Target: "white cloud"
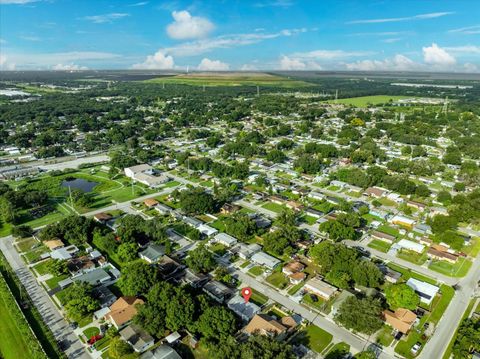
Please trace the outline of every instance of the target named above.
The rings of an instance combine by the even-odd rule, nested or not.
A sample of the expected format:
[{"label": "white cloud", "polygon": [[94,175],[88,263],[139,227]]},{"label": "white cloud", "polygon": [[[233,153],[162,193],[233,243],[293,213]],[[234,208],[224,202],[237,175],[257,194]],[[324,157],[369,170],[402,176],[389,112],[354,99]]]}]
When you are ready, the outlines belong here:
[{"label": "white cloud", "polygon": [[443,48],[445,51],[452,52],[456,54],[469,55],[476,55],[480,54],[480,46],[468,45],[464,46],[446,47]]},{"label": "white cloud", "polygon": [[133,7],[135,7],[144,6],[148,4],[148,1],[141,1],[143,2],[139,2],[128,5],[128,6]]},{"label": "white cloud", "polygon": [[25,4],[40,1],[38,0],[0,0],[0,4]]},{"label": "white cloud", "polygon": [[170,37],[176,39],[191,39],[204,38],[214,29],[214,25],[208,19],[201,17],[196,16],[192,16],[188,11],[185,10],[181,11],[173,11],[172,15],[175,21],[167,26],[167,32]]},{"label": "white cloud", "polygon": [[386,38],[388,39],[380,40],[384,43],[393,43],[403,40],[400,38]]},{"label": "white cloud", "polygon": [[240,71],[257,71],[259,70],[258,67],[252,64],[243,64],[240,69]]},{"label": "white cloud", "polygon": [[259,8],[268,7],[276,7],[287,8],[295,4],[294,3],[294,2],[290,0],[273,0],[275,1],[259,2],[254,4],[255,7],[261,7]]},{"label": "white cloud", "polygon": [[371,55],[373,52],[365,51],[355,51],[333,50],[316,50],[308,52],[298,52],[291,55],[292,57],[302,59],[328,60],[330,60],[342,58],[357,57]]},{"label": "white cloud", "polygon": [[9,53],[8,56],[11,63],[15,63],[18,68],[29,69],[48,69],[57,64],[64,64],[93,61],[108,61],[110,65],[112,60],[120,58],[120,55],[112,53],[87,51],[71,51],[73,52],[49,53]]},{"label": "white cloud", "polygon": [[84,70],[88,70],[88,67],[84,66],[82,66],[75,64],[71,63],[69,64],[57,64],[53,66],[52,65],[52,70],[59,71],[73,71]]},{"label": "white cloud", "polygon": [[21,39],[27,41],[37,42],[41,41],[40,37],[36,36],[27,35],[23,35],[18,37]]},{"label": "white cloud", "polygon": [[175,65],[174,62],[174,57],[166,55],[160,50],[153,55],[149,55],[143,63],[137,63],[132,66],[133,69],[157,69],[162,70],[173,69]]},{"label": "white cloud", "polygon": [[474,25],[472,26],[464,27],[450,30],[447,32],[452,33],[470,34],[480,34],[480,25]]},{"label": "white cloud", "polygon": [[296,58],[291,58],[287,56],[282,56],[280,59],[280,69],[283,70],[305,70],[306,68],[306,64],[300,60]]},{"label": "white cloud", "polygon": [[7,56],[3,54],[0,54],[0,70],[14,70],[16,66],[15,67],[15,63],[8,62]]},{"label": "white cloud", "polygon": [[431,13],[415,15],[413,16],[393,18],[370,19],[364,20],[355,20],[346,23],[348,24],[362,24],[377,23],[398,22],[414,20],[420,20],[436,18],[454,14],[454,12],[434,12],[436,13]]},{"label": "white cloud", "polygon": [[110,14],[96,15],[88,16],[84,17],[84,19],[98,24],[105,23],[110,23],[114,21],[115,20],[130,16],[130,14],[126,13],[108,13]]},{"label": "white cloud", "polygon": [[422,48],[423,53],[424,61],[427,64],[442,67],[455,65],[456,61],[455,57],[450,54],[444,49],[440,47],[435,43],[432,43],[432,45],[427,47]]},{"label": "white cloud", "polygon": [[226,63],[222,62],[218,60],[211,60],[207,58],[203,58],[197,68],[198,70],[203,71],[228,71],[230,66]]},{"label": "white cloud", "polygon": [[469,73],[473,73],[480,72],[480,68],[475,64],[469,63],[465,63],[463,66],[464,71]]},{"label": "white cloud", "polygon": [[162,53],[176,57],[180,57],[197,56],[219,48],[223,49],[249,45],[258,43],[270,39],[287,36],[293,36],[308,31],[305,29],[285,29],[275,33],[251,33],[224,35],[207,39],[200,39],[195,41],[185,42],[175,46],[159,49]]},{"label": "white cloud", "polygon": [[421,65],[416,63],[407,57],[403,55],[398,54],[393,57],[394,58],[382,60],[363,60],[345,64],[346,70],[361,71],[407,71],[420,70]]}]

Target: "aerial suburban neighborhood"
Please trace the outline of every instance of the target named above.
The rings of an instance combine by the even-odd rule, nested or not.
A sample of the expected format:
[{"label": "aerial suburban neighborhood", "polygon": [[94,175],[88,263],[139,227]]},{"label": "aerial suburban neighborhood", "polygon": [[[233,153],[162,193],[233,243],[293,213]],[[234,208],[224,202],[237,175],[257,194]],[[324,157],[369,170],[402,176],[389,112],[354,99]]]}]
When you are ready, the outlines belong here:
[{"label": "aerial suburban neighborhood", "polygon": [[[286,359],[294,358],[421,359],[480,358],[480,79],[478,74],[422,67],[417,72],[349,68],[332,72],[296,65],[269,71],[177,67],[133,66],[133,70],[93,70],[81,67],[54,68],[59,71],[1,71],[0,85],[0,358],[159,359],[193,358]],[[195,21],[195,29],[209,20],[173,11],[175,22],[166,28],[169,34],[186,21]],[[108,26],[122,17],[117,12],[107,19],[93,17],[92,23]],[[9,0],[2,2],[2,10],[27,5]],[[407,18],[364,20],[376,23],[404,22]],[[419,21],[450,15],[437,13],[412,18]],[[275,34],[288,37],[314,30],[299,30]],[[203,38],[187,45],[195,48],[209,40]],[[159,54],[147,57],[146,64],[158,61]],[[148,6],[148,2],[128,5],[133,9]],[[275,7],[292,7],[282,0]],[[275,5],[257,4],[256,9]]]}]

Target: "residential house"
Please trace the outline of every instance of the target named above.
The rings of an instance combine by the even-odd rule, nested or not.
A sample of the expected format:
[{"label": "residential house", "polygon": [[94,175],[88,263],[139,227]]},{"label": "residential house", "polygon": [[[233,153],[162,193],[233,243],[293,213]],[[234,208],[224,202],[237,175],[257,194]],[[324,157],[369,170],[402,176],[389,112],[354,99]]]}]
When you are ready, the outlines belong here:
[{"label": "residential house", "polygon": [[287,275],[290,275],[298,272],[302,272],[305,268],[305,266],[300,262],[296,261],[292,261],[287,264],[282,268],[282,272]]},{"label": "residential house", "polygon": [[108,221],[112,219],[113,218],[112,215],[109,214],[104,212],[100,212],[102,213],[98,213],[93,216],[94,220],[99,223],[104,224]]},{"label": "residential house", "polygon": [[443,260],[452,263],[456,263],[458,259],[458,255],[451,253],[450,252],[436,249],[437,248],[430,247],[427,252],[427,255],[431,258],[437,260]]},{"label": "residential house", "polygon": [[160,276],[163,280],[166,280],[179,274],[185,267],[184,265],[179,263],[170,257],[166,255],[164,255],[157,264],[158,272]]},{"label": "residential house", "polygon": [[274,337],[278,340],[283,340],[287,333],[287,328],[279,322],[273,318],[265,314],[256,314],[250,321],[247,326],[242,330],[249,335],[256,334],[267,336]]},{"label": "residential house", "polygon": [[232,247],[238,243],[236,242],[238,242],[236,238],[225,233],[218,233],[213,239],[214,242],[219,243],[229,248]]},{"label": "residential house", "polygon": [[190,269],[188,267],[185,271],[184,275],[181,280],[183,283],[188,284],[194,288],[200,288],[204,285],[209,281],[209,277],[203,274],[194,272]]},{"label": "residential house", "polygon": [[425,246],[417,242],[415,242],[405,239],[401,239],[400,241],[395,244],[395,246],[399,248],[408,250],[413,251],[417,253],[422,253],[425,247]]},{"label": "residential house", "polygon": [[420,296],[421,301],[429,305],[430,305],[439,290],[439,287],[433,285],[416,279],[415,278],[411,278],[405,283],[409,286]]},{"label": "residential house", "polygon": [[57,248],[50,253],[50,257],[54,259],[67,260],[71,259],[71,258],[79,252],[79,249],[74,245],[68,245],[70,246]]},{"label": "residential house", "polygon": [[389,310],[385,310],[383,313],[385,322],[396,330],[404,334],[408,333],[414,324],[417,318],[416,314],[409,310],[404,308],[398,308],[393,312]]},{"label": "residential house", "polygon": [[210,237],[218,233],[218,230],[206,224],[201,224],[201,225],[197,227],[198,231],[207,237]]},{"label": "residential house", "polygon": [[155,207],[160,203],[156,199],[150,198],[143,200],[143,204],[148,208],[152,208]]},{"label": "residential house", "polygon": [[124,296],[116,300],[110,307],[110,312],[105,316],[105,320],[108,321],[118,330],[124,327],[130,323],[133,318],[137,313],[137,306],[145,304],[142,299],[131,296]]},{"label": "residential house", "polygon": [[224,303],[233,293],[233,291],[228,287],[219,281],[213,280],[203,286],[202,290],[213,299],[219,303]]},{"label": "residential house", "polygon": [[418,210],[423,212],[427,207],[426,205],[420,202],[410,200],[406,202],[406,203],[408,207],[414,208]]},{"label": "residential house", "polygon": [[337,288],[325,282],[319,277],[310,278],[306,283],[304,287],[305,290],[318,296],[326,300],[330,299],[338,292]]},{"label": "residential house", "polygon": [[396,215],[390,219],[390,222],[394,224],[402,226],[407,228],[412,229],[415,223],[415,220],[403,216],[397,215]]},{"label": "residential house", "polygon": [[165,255],[165,246],[155,243],[150,243],[145,250],[142,251],[138,254],[140,258],[146,261],[151,264],[156,262],[160,260],[161,257]]},{"label": "residential house", "polygon": [[161,345],[154,349],[146,352],[141,355],[139,359],[182,359],[180,355],[172,348],[166,344],[161,344]]},{"label": "residential house", "polygon": [[155,207],[155,210],[161,214],[164,215],[168,215],[172,213],[173,211],[173,209],[167,205],[166,205],[162,203],[158,203]]},{"label": "residential house", "polygon": [[371,237],[385,242],[392,243],[396,240],[396,237],[392,235],[379,231],[374,231],[371,233]]},{"label": "residential house", "polygon": [[369,187],[365,190],[364,194],[368,196],[376,198],[380,198],[384,196],[388,193],[387,190],[377,187]]},{"label": "residential house", "polygon": [[91,270],[82,273],[72,277],[71,280],[75,282],[83,282],[91,285],[95,287],[96,286],[109,283],[113,280],[109,273],[103,268],[98,267]]},{"label": "residential house", "polygon": [[237,253],[239,257],[245,260],[249,259],[256,253],[261,251],[261,246],[255,243],[249,244],[248,245],[244,243],[239,243],[239,245],[235,247],[232,251],[232,252]]},{"label": "residential house", "polygon": [[125,341],[132,346],[133,350],[138,353],[142,353],[149,349],[150,347],[154,345],[154,338],[139,326],[131,324],[119,331],[120,337]]},{"label": "residential house", "polygon": [[271,270],[272,270],[282,262],[278,259],[262,251],[259,251],[251,256],[251,260],[257,264],[265,267]]},{"label": "residential house", "polygon": [[238,211],[241,210],[242,207],[234,204],[226,203],[221,207],[221,210],[220,210],[222,214],[230,214]]},{"label": "residential house", "polygon": [[250,301],[246,302],[243,297],[237,294],[228,301],[227,305],[229,309],[230,309],[242,319],[245,321],[251,320],[256,314],[260,312],[261,308],[254,303]]}]

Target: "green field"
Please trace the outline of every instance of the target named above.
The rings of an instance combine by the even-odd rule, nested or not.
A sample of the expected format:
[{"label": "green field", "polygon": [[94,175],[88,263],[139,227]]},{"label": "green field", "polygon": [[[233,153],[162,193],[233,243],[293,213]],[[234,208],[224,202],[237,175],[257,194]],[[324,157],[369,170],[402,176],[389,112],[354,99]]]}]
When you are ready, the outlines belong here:
[{"label": "green field", "polygon": [[368,247],[372,248],[385,253],[390,249],[391,245],[391,244],[388,243],[381,240],[373,239],[368,245]]},{"label": "green field", "polygon": [[351,105],[359,107],[366,107],[371,104],[374,105],[385,104],[391,101],[398,101],[396,100],[411,98],[411,96],[393,96],[377,95],[372,96],[366,96],[349,98],[334,100],[330,100],[325,102],[331,103],[335,103],[342,104]]},{"label": "green field", "polygon": [[36,346],[32,346],[31,341],[36,339],[29,332],[29,325],[24,318],[15,303],[15,300],[8,290],[3,277],[0,277],[0,316],[2,324],[0,332],[0,357],[6,359],[27,359],[35,357],[38,358],[47,357],[40,353],[32,351],[38,348],[38,341]]},{"label": "green field", "polygon": [[332,340],[333,336],[329,333],[322,329],[316,326],[312,325],[308,325],[305,329],[297,335],[294,339],[295,342],[306,346],[318,353],[321,353],[328,345]]},{"label": "green field", "polygon": [[181,84],[199,86],[258,86],[285,87],[291,88],[312,86],[312,84],[302,81],[289,79],[289,78],[263,73],[237,73],[228,72],[224,73],[202,73],[184,74],[173,76],[168,76],[147,80],[145,82],[165,84]]},{"label": "green field", "polygon": [[463,258],[459,258],[456,263],[453,264],[446,261],[434,261],[429,265],[429,269],[430,269],[448,276],[455,277],[464,277],[468,272],[472,264],[472,262],[467,259]]}]

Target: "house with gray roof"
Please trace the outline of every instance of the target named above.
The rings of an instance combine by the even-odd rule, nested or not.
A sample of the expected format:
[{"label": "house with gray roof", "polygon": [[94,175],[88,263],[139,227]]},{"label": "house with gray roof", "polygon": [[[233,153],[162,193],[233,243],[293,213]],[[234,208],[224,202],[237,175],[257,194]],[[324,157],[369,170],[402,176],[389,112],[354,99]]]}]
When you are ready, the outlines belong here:
[{"label": "house with gray roof", "polygon": [[145,250],[139,252],[139,257],[144,260],[151,264],[156,262],[160,260],[165,253],[165,247],[156,243],[150,243]]}]

